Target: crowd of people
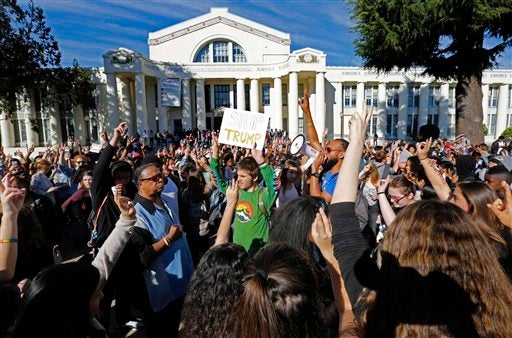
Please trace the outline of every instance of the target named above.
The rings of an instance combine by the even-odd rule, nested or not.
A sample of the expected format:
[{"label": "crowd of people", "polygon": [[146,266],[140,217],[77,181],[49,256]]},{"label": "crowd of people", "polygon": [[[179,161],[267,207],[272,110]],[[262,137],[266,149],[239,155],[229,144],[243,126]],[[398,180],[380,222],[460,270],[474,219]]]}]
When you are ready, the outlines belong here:
[{"label": "crowd of people", "polygon": [[[462,135],[452,140],[428,137],[416,143],[397,140],[379,145],[376,138],[366,139],[371,109],[355,114],[349,122],[349,139],[319,139],[309,107],[307,92],[301,101],[308,144],[319,153],[315,158],[289,152],[291,141],[285,131],[268,130],[264,149],[246,149],[219,143],[216,132],[194,130],[178,136],[158,131],[131,136],[124,121],[104,136],[100,153],[70,138],[66,144],[51,147],[34,157],[34,148],[7,156],[0,147],[2,178],[0,188],[2,217],[0,228],[0,328],[2,337],[55,337],[59,338],[123,336],[132,322],[144,326],[147,337],[512,337],[512,193],[512,161],[501,138],[489,148],[486,144],[473,144]],[[81,258],[63,262],[74,256]]]}]

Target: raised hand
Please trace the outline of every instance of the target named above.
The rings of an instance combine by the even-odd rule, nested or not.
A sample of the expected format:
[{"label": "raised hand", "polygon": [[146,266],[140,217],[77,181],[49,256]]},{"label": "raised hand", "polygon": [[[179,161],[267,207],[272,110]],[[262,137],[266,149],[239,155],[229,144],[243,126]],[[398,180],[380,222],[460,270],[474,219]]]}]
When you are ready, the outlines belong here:
[{"label": "raised hand", "polygon": [[349,138],[350,142],[356,142],[356,144],[361,143],[359,144],[364,144],[366,139],[366,132],[368,124],[373,112],[373,107],[367,107],[365,104],[363,111],[361,115],[357,113],[354,114],[349,121]]},{"label": "raised hand", "polygon": [[257,146],[255,142],[251,151],[251,156],[255,159],[257,163],[261,165],[265,160],[263,153],[263,150],[259,150],[256,148]]},{"label": "raised hand", "polygon": [[390,176],[389,176],[385,179],[383,179],[379,180],[379,183],[377,187],[377,191],[378,193],[383,192],[385,193],[388,186],[390,182]]},{"label": "raised hand", "polygon": [[234,203],[232,202],[236,203],[238,201],[239,193],[239,188],[237,184],[235,179],[232,179],[226,191],[226,194],[227,204]]},{"label": "raised hand", "polygon": [[[2,204],[3,212],[4,215],[17,215],[23,206],[24,201],[26,193],[25,188],[21,189],[6,187],[0,179],[0,200]],[[8,176],[6,181],[8,186],[10,180]]]},{"label": "raised hand", "polygon": [[310,96],[308,90],[304,90],[304,96],[300,99],[299,100],[299,105],[304,112],[308,112],[310,111],[309,98]]},{"label": "raised hand", "polygon": [[212,143],[211,150],[213,159],[214,158],[219,158],[219,148],[218,137],[217,133],[213,133],[212,138]]},{"label": "raised hand", "polygon": [[114,200],[116,204],[119,208],[121,212],[121,213],[126,219],[130,219],[131,220],[135,219],[136,213],[133,202],[127,197],[121,195],[122,188],[122,184],[119,184],[112,188],[112,189],[114,193]]},{"label": "raised hand", "polygon": [[315,219],[312,224],[311,231],[311,237],[313,242],[320,250],[324,256],[333,255],[332,234],[332,226],[331,222],[329,218],[325,213],[324,209],[320,208],[316,215]]},{"label": "raised hand", "polygon": [[495,200],[492,204],[487,204],[487,205],[500,221],[502,223],[507,227],[512,228],[512,195],[510,187],[506,181],[502,181],[501,186],[505,196],[505,202],[499,199]]},{"label": "raised hand", "polygon": [[432,138],[428,138],[425,142],[417,143],[416,149],[416,154],[420,160],[426,159],[428,156],[429,150],[432,144]]}]

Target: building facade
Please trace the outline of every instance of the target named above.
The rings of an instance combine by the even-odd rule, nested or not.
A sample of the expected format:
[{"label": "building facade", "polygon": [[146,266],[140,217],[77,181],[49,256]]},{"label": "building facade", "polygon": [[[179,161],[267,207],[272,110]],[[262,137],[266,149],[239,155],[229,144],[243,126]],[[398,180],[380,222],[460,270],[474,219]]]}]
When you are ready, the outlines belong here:
[{"label": "building facade", "polygon": [[[271,114],[270,128],[287,130],[291,137],[304,132],[303,117],[298,101],[305,89],[309,90],[311,110],[320,136],[327,127],[329,138],[346,137],[348,132],[348,119],[357,111],[361,111],[363,103],[374,108],[369,128],[369,135],[378,134],[380,139],[410,139],[423,124],[430,123],[440,127],[441,136],[455,137],[455,83],[437,81],[416,71],[382,74],[356,67],[326,67],[326,53],[312,48],[290,51],[291,39],[290,35],[233,14],[226,8],[213,8],[208,13],[149,34],[149,56],[122,48],[106,52],[104,56],[104,67],[92,71],[97,88],[95,92],[97,108],[94,112],[83,112],[76,108],[73,112],[63,112],[57,107],[43,108],[35,102],[29,102],[21,107],[15,120],[11,125],[1,118],[2,143],[18,147],[25,138],[28,144],[56,143],[71,133],[82,139],[97,140],[99,132],[117,125],[120,120],[128,121],[131,134],[160,130],[178,131],[191,129],[220,128],[223,108],[227,107]],[[506,128],[512,125],[512,70],[485,71],[482,79],[484,122],[488,130],[486,141],[492,141]],[[31,117],[45,127],[38,134],[24,127]]]}]

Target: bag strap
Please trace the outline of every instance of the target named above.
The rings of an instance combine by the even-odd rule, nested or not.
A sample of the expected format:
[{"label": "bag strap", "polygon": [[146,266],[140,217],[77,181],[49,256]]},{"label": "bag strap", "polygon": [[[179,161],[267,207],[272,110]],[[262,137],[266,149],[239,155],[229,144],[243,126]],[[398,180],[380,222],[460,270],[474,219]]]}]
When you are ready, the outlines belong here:
[{"label": "bag strap", "polygon": [[99,208],[94,221],[93,226],[93,231],[96,231],[99,218],[102,209],[106,202],[108,198],[108,193],[103,200]]}]

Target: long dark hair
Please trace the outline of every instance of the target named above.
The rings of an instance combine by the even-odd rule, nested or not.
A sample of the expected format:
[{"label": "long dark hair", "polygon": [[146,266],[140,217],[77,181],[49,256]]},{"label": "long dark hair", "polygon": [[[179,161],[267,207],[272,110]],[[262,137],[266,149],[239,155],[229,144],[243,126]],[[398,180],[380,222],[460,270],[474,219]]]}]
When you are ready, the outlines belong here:
[{"label": "long dark hair", "polygon": [[308,257],[312,265],[315,261],[312,251],[312,245],[309,239],[311,230],[311,226],[315,218],[319,208],[323,208],[328,214],[328,207],[323,198],[311,196],[301,196],[288,202],[285,207],[277,209],[273,215],[271,221],[272,226],[270,230],[270,242],[275,243],[284,242],[295,248],[303,251]]},{"label": "long dark hair", "polygon": [[308,260],[302,252],[285,244],[272,244],[260,250],[248,264],[244,279],[244,290],[240,300],[240,306],[237,316],[237,322],[234,336],[240,338],[271,338],[282,337],[290,338],[299,337],[304,338],[322,336],[323,326],[320,311],[320,304],[315,277]]},{"label": "long dark hair", "polygon": [[180,337],[223,337],[232,336],[237,313],[239,299],[242,292],[241,286],[244,268],[248,255],[242,246],[232,243],[227,243],[210,248],[201,259],[191,280],[184,302],[181,320],[184,328],[180,331]]},{"label": "long dark hair", "polygon": [[58,338],[87,338],[87,330],[90,317],[90,300],[99,283],[100,275],[98,270],[90,264],[79,262],[72,262],[64,264],[50,266],[37,274],[30,283],[24,295],[21,314],[16,329],[14,337],[19,338],[47,337]]}]

